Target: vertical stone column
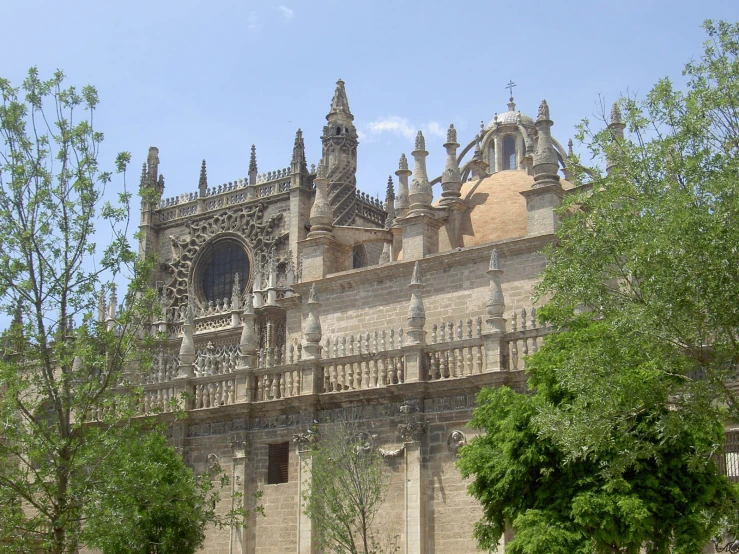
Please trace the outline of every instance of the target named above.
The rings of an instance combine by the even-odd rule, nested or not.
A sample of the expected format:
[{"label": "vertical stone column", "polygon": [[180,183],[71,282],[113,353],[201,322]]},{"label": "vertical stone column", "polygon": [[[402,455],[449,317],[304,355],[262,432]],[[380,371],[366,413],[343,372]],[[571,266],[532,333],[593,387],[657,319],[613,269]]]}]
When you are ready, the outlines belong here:
[{"label": "vertical stone column", "polygon": [[320,305],[316,288],[314,283],[311,288],[307,305],[308,313],[303,325],[303,343],[301,366],[302,377],[301,395],[317,394],[321,392],[322,380],[320,363],[321,353],[321,347],[320,342],[322,335],[320,320]]},{"label": "vertical stone column", "polygon": [[304,512],[306,507],[304,496],[309,491],[312,484],[312,457],[311,446],[321,439],[317,431],[310,429],[302,433],[294,434],[293,441],[297,446],[297,451],[299,467],[298,472],[298,507],[297,554],[313,554],[317,553],[316,539],[311,519]]},{"label": "vertical stone column", "polygon": [[617,163],[618,156],[616,150],[619,144],[623,142],[624,138],[624,130],[626,126],[622,123],[621,114],[618,104],[614,103],[611,110],[610,117],[610,121],[608,128],[612,137],[611,145],[614,151],[611,151],[607,156],[607,165],[606,169],[609,174],[612,172]]},{"label": "vertical stone column", "polygon": [[551,136],[551,127],[553,123],[550,119],[548,106],[545,100],[540,104],[539,113],[535,124],[539,137],[533,159],[534,184],[530,190],[521,192],[526,199],[527,209],[527,235],[553,234],[559,225],[559,217],[554,210],[561,205],[564,192],[562,188],[558,174],[558,158]]},{"label": "vertical stone column", "polygon": [[411,291],[411,296],[408,315],[408,329],[406,335],[406,341],[403,347],[405,372],[404,382],[415,382],[424,380],[425,374],[425,366],[424,349],[426,333],[424,329],[426,317],[421,292],[424,287],[421,278],[419,262],[416,260],[411,280],[408,286]]},{"label": "vertical stone column", "polygon": [[[230,445],[232,452],[231,498],[231,508],[235,509],[241,508],[250,509],[254,507],[249,505],[250,500],[247,496],[247,447],[246,442],[242,439],[231,441]],[[246,545],[246,529],[250,522],[251,516],[242,526],[230,529],[229,554],[244,554],[247,552]]]},{"label": "vertical stone column", "polygon": [[404,478],[405,482],[404,501],[404,516],[405,542],[403,550],[406,554],[426,554],[425,538],[426,510],[426,500],[424,496],[425,474],[422,461],[422,443],[426,430],[426,423],[417,418],[397,426],[404,444]]},{"label": "vertical stone column", "polygon": [[463,246],[461,238],[461,228],[463,215],[468,208],[460,198],[462,182],[456,154],[459,145],[457,141],[457,132],[452,123],[447,131],[447,141],[444,145],[447,152],[446,165],[442,178],[442,198],[440,203],[448,209],[447,220],[445,225],[446,245],[442,249],[452,249]]},{"label": "vertical stone column", "polygon": [[505,305],[500,279],[503,272],[500,268],[498,252],[494,249],[491,254],[489,266],[487,273],[490,279],[490,288],[486,308],[486,329],[483,337],[485,349],[485,371],[499,371],[507,369],[504,364],[505,352],[505,343],[503,339],[506,322],[503,316]]},{"label": "vertical stone column", "polygon": [[396,213],[398,218],[404,218],[407,214],[409,207],[409,195],[408,178],[412,173],[408,168],[408,163],[405,154],[402,153],[399,162],[399,167],[395,173],[399,180],[398,187],[398,193],[396,207]]},{"label": "vertical stone column", "polygon": [[180,362],[176,379],[188,379],[194,377],[194,363],[196,355],[193,336],[193,309],[190,296],[186,309],[183,330],[183,336],[179,353],[179,360]]},{"label": "vertical stone column", "polygon": [[[257,368],[257,358],[258,342],[255,327],[256,316],[254,311],[252,294],[248,293],[243,313],[241,317],[243,327],[240,339],[240,358],[239,369],[247,369],[252,370]],[[252,374],[248,372],[243,382],[236,381],[236,394],[237,402],[244,397],[246,402],[252,402]]]}]

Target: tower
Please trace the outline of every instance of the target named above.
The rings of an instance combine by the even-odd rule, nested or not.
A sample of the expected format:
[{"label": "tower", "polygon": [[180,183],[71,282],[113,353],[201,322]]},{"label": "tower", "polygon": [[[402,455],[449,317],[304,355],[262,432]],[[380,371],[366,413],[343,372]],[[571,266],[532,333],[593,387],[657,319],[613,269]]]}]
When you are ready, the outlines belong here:
[{"label": "tower", "polygon": [[336,84],[336,88],[321,139],[323,146],[322,160],[326,169],[326,175],[329,181],[328,190],[328,199],[335,217],[334,225],[351,225],[354,220],[356,209],[356,184],[357,150],[358,142],[356,129],[353,123],[354,117],[350,111],[343,80],[339,79]]}]

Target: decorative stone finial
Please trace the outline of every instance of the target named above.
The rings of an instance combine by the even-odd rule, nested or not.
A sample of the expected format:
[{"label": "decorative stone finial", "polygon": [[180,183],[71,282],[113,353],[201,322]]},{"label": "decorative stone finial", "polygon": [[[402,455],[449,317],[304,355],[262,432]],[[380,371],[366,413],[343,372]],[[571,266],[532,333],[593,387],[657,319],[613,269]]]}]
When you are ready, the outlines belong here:
[{"label": "decorative stone finial", "polygon": [[393,181],[392,176],[389,176],[388,179],[386,191],[386,200],[393,200],[395,199],[395,195]]},{"label": "decorative stone finial", "polygon": [[411,291],[411,297],[408,315],[408,330],[407,334],[408,340],[408,344],[425,344],[425,331],[423,330],[426,320],[424,307],[421,295],[421,290],[425,287],[421,280],[420,264],[417,260],[414,265],[413,273],[409,287]]},{"label": "decorative stone finial", "polygon": [[350,110],[345,89],[345,84],[340,78],[336,83],[336,89],[332,100],[330,114],[342,112],[345,113],[350,113]]},{"label": "decorative stone finial", "polygon": [[456,152],[459,145],[457,142],[457,131],[451,123],[447,133],[447,141],[444,145],[447,152],[445,168],[441,181],[442,189],[442,202],[449,202],[449,198],[459,198],[461,187],[461,175],[458,164]]},{"label": "decorative stone finial", "polygon": [[249,172],[257,172],[256,150],[256,148],[254,144],[252,144],[251,147],[250,159],[249,168]]},{"label": "decorative stone finial", "polygon": [[550,118],[549,108],[546,100],[543,100],[539,108],[539,112],[535,125],[539,136],[533,158],[533,170],[535,183],[531,188],[538,188],[553,184],[559,184],[558,167],[559,169],[558,155],[553,143],[551,135],[551,127],[553,123]]},{"label": "decorative stone finial", "polygon": [[[457,141],[457,132],[455,128],[453,122],[452,125],[451,123],[447,132],[447,138],[446,142],[449,143],[456,143]],[[481,128],[484,124],[483,121],[482,123],[481,121]]]},{"label": "decorative stone finial", "polygon": [[491,253],[491,256],[489,266],[489,271],[499,271],[500,269],[499,261],[499,257],[497,249],[493,249]]},{"label": "decorative stone finial", "polygon": [[620,108],[619,109],[618,103],[615,102],[612,107],[610,114],[610,124],[618,124],[622,123]]},{"label": "decorative stone finial", "polygon": [[309,298],[307,304],[308,314],[303,326],[303,359],[320,359],[321,348],[320,343],[322,332],[319,313],[320,304],[318,300],[318,294],[314,282],[309,293]]},{"label": "decorative stone finial", "polygon": [[504,298],[501,284],[500,277],[503,272],[500,268],[498,253],[495,249],[491,252],[489,267],[487,273],[490,279],[490,286],[486,309],[487,316],[486,320],[488,333],[500,333],[505,332],[505,321],[503,315],[505,308]]},{"label": "decorative stone finial", "polygon": [[425,150],[425,139],[421,131],[422,130],[419,130],[416,137],[415,142],[415,150],[419,151],[421,150]]},{"label": "decorative stone finial", "polygon": [[417,260],[414,265],[414,267],[411,280],[411,285],[421,284],[420,264]]},{"label": "decorative stone finial", "polygon": [[201,167],[198,187],[200,196],[202,198],[207,190],[208,186],[207,181],[206,160],[204,158],[201,165]]},{"label": "decorative stone finial", "polygon": [[572,157],[573,155],[573,140],[570,138],[568,141],[568,157]]},{"label": "decorative stone finial", "polygon": [[403,152],[399,160],[399,170],[408,170],[408,162],[405,154]]},{"label": "decorative stone finial", "polygon": [[140,189],[147,187],[149,183],[148,182],[147,167],[146,163],[142,163],[142,172],[140,180]]},{"label": "decorative stone finial", "polygon": [[307,172],[307,170],[304,141],[302,130],[299,128],[296,132],[291,163],[291,172],[295,173],[299,173],[303,171]]},{"label": "decorative stone finial", "polygon": [[326,171],[325,166],[322,161],[319,163],[317,176],[314,180],[315,188],[315,195],[313,205],[310,212],[310,236],[314,237],[320,234],[332,233],[332,228],[334,220],[332,208],[328,199]]},{"label": "decorative stone finial", "polygon": [[550,120],[550,114],[548,105],[546,100],[542,100],[541,104],[540,104],[537,118],[537,122],[540,121]]}]

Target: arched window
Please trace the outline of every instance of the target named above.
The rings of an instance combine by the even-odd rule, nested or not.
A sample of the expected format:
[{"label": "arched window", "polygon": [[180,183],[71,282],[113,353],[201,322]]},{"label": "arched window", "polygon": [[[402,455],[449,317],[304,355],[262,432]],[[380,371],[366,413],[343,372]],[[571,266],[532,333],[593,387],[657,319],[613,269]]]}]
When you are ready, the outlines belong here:
[{"label": "arched window", "polygon": [[336,134],[338,137],[341,133],[341,127],[337,127],[336,130]]},{"label": "arched window", "polygon": [[367,266],[367,260],[366,253],[365,249],[363,245],[356,245],[353,250],[353,257],[352,268],[355,269],[365,267]]},{"label": "arched window", "polygon": [[516,157],[515,138],[511,135],[506,135],[503,140],[503,170],[516,169]]},{"label": "arched window", "polygon": [[233,286],[235,275],[239,273],[241,290],[242,294],[249,277],[250,266],[248,257],[242,246],[238,242],[231,240],[224,240],[212,246],[200,263],[200,278],[203,295],[208,302],[232,298]]}]

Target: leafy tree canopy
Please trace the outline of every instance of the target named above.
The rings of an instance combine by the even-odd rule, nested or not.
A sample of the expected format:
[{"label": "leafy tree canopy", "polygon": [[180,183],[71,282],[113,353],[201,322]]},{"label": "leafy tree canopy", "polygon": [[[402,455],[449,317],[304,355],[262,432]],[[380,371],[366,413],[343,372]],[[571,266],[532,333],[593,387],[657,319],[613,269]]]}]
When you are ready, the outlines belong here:
[{"label": "leafy tree canopy", "polygon": [[573,163],[580,190],[565,197],[557,245],[551,249],[539,292],[548,302],[539,313],[556,331],[528,362],[530,396],[504,389],[483,392],[472,425],[487,432],[462,450],[460,465],[463,475],[475,477],[470,491],[482,502],[486,514],[475,529],[482,547],[494,545],[508,524],[517,532],[509,552],[639,552],[699,552],[714,534],[736,522],[736,494],[713,462],[723,443],[724,423],[737,417],[737,403],[732,385],[739,359],[739,248],[739,24],[705,22],[708,38],[702,58],[685,66],[686,86],[681,91],[668,79],[661,79],[643,101],[624,97],[597,131],[585,120],[579,133],[595,164]]}]

